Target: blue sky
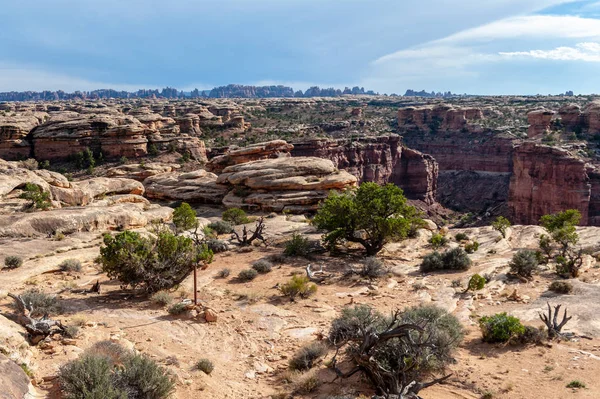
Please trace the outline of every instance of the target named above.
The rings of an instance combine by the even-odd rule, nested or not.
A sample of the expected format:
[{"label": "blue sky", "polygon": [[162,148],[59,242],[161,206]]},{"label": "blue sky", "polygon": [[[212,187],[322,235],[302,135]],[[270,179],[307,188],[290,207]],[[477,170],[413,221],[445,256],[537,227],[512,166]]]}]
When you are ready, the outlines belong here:
[{"label": "blue sky", "polygon": [[463,92],[478,94],[549,94],[572,90],[578,93],[600,93],[600,0],[212,0],[24,0],[20,1],[0,0],[0,91],[21,90],[83,90],[110,88],[131,90],[169,86],[181,89],[205,89],[230,83],[251,84],[285,84],[301,90],[313,85],[343,87],[356,85],[386,93],[403,93],[406,89]]}]

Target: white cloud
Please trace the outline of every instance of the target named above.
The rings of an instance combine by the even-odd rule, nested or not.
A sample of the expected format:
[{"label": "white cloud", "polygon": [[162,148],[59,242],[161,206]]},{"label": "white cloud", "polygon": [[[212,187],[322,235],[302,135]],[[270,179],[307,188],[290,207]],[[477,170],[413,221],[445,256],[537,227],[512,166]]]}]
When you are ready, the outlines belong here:
[{"label": "white cloud", "polygon": [[507,57],[520,57],[541,59],[550,60],[573,61],[600,62],[600,43],[592,42],[586,42],[584,43],[579,43],[573,47],[569,47],[565,46],[556,48],[551,50],[535,50],[512,52],[500,52],[499,55]]}]

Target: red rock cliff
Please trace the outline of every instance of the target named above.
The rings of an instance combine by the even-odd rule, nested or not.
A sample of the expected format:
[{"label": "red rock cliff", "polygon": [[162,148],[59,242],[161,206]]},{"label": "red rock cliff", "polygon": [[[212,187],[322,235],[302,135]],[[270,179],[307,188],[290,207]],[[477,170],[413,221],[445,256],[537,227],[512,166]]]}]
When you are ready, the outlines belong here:
[{"label": "red rock cliff", "polygon": [[592,191],[592,185],[586,169],[586,165],[584,161],[573,156],[565,150],[535,143],[528,142],[517,147],[514,156],[513,174],[510,181],[509,198],[508,206],[514,224],[537,224],[541,216],[569,209],[578,209],[582,215],[582,225],[587,225]]}]

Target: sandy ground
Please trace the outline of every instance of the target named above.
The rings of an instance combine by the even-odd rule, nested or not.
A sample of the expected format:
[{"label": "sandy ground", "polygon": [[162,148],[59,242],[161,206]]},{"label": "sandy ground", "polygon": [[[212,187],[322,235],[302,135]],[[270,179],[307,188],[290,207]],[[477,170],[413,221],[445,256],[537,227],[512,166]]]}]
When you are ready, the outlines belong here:
[{"label": "sandy ground", "polygon": [[[345,306],[362,303],[373,305],[383,312],[424,303],[436,304],[454,313],[469,331],[456,356],[456,363],[450,367],[453,377],[446,383],[421,391],[424,399],[459,398],[600,398],[600,382],[596,377],[600,371],[600,318],[596,308],[600,306],[600,273],[592,257],[588,257],[574,294],[560,297],[548,293],[547,287],[555,278],[551,270],[543,270],[530,282],[508,279],[506,275],[508,261],[516,249],[535,246],[538,226],[514,227],[508,239],[503,239],[488,227],[450,231],[451,238],[460,230],[481,243],[480,249],[472,256],[474,266],[467,272],[422,275],[417,269],[422,256],[431,251],[426,242],[431,233],[422,230],[420,237],[388,246],[380,256],[391,269],[391,274],[377,281],[342,277],[348,265],[359,264],[358,253],[335,258],[324,256],[311,260],[292,258],[251,282],[241,284],[235,277],[255,261],[283,250],[276,245],[241,253],[233,251],[217,255],[208,269],[199,272],[199,299],[219,314],[217,323],[200,322],[185,315],[175,317],[146,299],[121,290],[117,282],[111,281],[99,271],[93,260],[98,254],[99,234],[83,234],[69,237],[60,242],[38,239],[0,242],[0,254],[24,256],[27,260],[21,269],[0,272],[1,311],[11,313],[6,292],[19,292],[35,287],[48,292],[59,292],[65,311],[59,318],[67,324],[76,322],[84,324],[74,346],[56,342],[48,349],[34,348],[31,368],[41,396],[58,397],[55,377],[60,366],[97,341],[111,339],[149,355],[173,372],[177,379],[176,398],[266,398],[292,389],[287,363],[297,349],[327,333],[331,322]],[[566,304],[574,318],[565,329],[586,336],[569,342],[553,342],[547,346],[508,346],[483,344],[477,324],[478,317],[505,311],[520,316],[524,322],[539,326],[538,311],[542,311],[547,301]],[[314,297],[294,302],[282,297],[276,286],[303,272],[308,263],[321,266],[333,276],[320,286]],[[359,376],[340,381],[325,365],[332,352],[313,370],[321,384],[314,392],[294,396],[300,398],[322,398],[344,394],[373,394]],[[282,242],[294,231],[311,231],[306,223],[289,221],[282,216],[267,221],[273,243]],[[491,274],[493,279],[485,289],[475,294],[462,294],[462,289],[452,287],[452,280],[459,280],[464,284],[473,273]],[[82,273],[72,275],[58,271],[57,266],[63,259],[78,258],[85,264]],[[584,228],[580,230],[583,246],[595,249],[600,228]],[[200,358],[208,358],[215,363],[214,372],[208,376],[193,367]],[[173,296],[192,298],[192,281],[190,277]],[[100,295],[77,292],[81,288],[88,288],[97,280],[101,280],[103,291]],[[588,388],[575,390],[565,387],[572,380],[584,381]],[[231,276],[225,279],[217,278],[217,272],[225,267],[231,269]],[[515,289],[520,301],[508,299]]]}]

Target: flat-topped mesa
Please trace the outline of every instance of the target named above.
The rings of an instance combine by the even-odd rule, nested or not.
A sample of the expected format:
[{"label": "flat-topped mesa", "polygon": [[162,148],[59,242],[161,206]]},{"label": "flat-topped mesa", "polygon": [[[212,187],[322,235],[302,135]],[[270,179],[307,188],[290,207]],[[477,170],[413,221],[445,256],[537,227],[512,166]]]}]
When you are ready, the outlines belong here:
[{"label": "flat-topped mesa", "polygon": [[240,148],[236,147],[231,147],[222,155],[217,156],[211,159],[206,165],[206,169],[212,172],[219,173],[226,167],[256,160],[284,157],[289,157],[294,145],[289,144],[283,140],[274,140],[267,142],[254,144],[247,147]]},{"label": "flat-topped mesa", "polygon": [[28,112],[23,114],[18,114],[14,116],[0,116],[0,158],[11,160],[24,159],[31,156],[31,145],[27,138],[27,134],[49,118],[48,114],[44,112]]},{"label": "flat-topped mesa", "polygon": [[254,161],[226,167],[218,178],[217,183],[229,188],[230,190],[223,200],[223,204],[229,207],[237,207],[255,210],[300,213],[314,211],[318,208],[319,203],[327,197],[330,190],[343,190],[357,185],[357,178],[345,171],[338,170],[330,160],[312,157],[284,157]]},{"label": "flat-topped mesa", "polygon": [[[513,224],[538,224],[541,216],[569,209],[576,209],[580,211],[582,216],[581,225],[589,225],[589,215],[592,193],[592,185],[585,162],[562,149],[530,142],[517,146],[514,155],[514,166],[510,184],[508,205]],[[594,210],[594,218],[597,218],[597,210]]]},{"label": "flat-topped mesa", "polygon": [[527,115],[529,125],[528,132],[528,138],[535,138],[542,135],[546,133],[550,130],[551,124],[556,112],[542,108],[541,109],[530,111]]},{"label": "flat-topped mesa", "polygon": [[480,120],[484,118],[483,111],[479,108],[455,108],[450,105],[444,104],[416,107],[408,107],[399,109],[398,114],[398,127],[400,131],[415,130],[426,132],[447,131],[458,131],[462,130],[475,131],[480,130],[479,126],[473,125],[473,122]]},{"label": "flat-topped mesa", "polygon": [[438,169],[436,161],[430,156],[401,146],[399,135],[389,135],[372,138],[363,137],[357,140],[341,139],[337,140],[323,139],[316,139],[295,143],[292,152],[292,156],[312,156],[331,160],[337,168],[345,170],[358,178],[359,184],[366,181],[380,184],[393,183],[404,189],[407,198],[421,200],[429,204],[435,203]]}]

